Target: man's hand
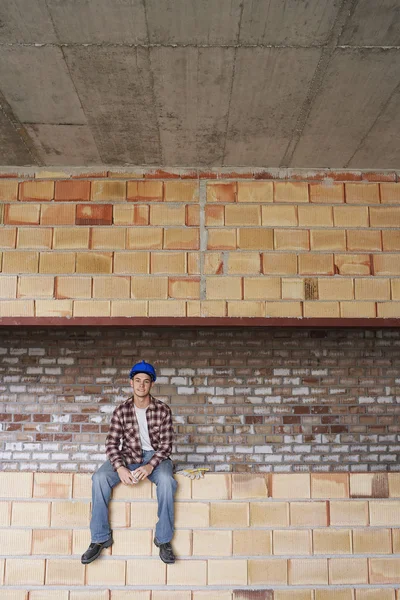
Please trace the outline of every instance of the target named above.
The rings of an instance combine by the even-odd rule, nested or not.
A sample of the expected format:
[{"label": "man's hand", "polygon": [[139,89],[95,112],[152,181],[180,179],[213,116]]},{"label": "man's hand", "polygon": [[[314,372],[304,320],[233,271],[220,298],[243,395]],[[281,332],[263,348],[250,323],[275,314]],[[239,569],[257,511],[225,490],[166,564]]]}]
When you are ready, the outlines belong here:
[{"label": "man's hand", "polygon": [[132,472],[126,467],[124,466],[120,466],[117,470],[117,472],[119,476],[122,483],[126,485],[131,485],[136,483],[135,479]]},{"label": "man's hand", "polygon": [[153,472],[154,468],[149,464],[145,464],[137,469],[133,472],[137,480],[143,480],[145,479]]}]

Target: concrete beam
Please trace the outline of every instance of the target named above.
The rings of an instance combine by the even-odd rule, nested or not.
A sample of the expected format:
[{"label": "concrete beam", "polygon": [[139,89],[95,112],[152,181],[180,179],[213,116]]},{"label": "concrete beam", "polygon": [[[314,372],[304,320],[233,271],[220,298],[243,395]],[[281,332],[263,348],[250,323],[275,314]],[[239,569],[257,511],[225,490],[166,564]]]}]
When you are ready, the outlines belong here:
[{"label": "concrete beam", "polygon": [[347,23],[339,42],[340,44],[354,46],[372,45],[379,46],[400,46],[400,4],[398,0],[359,0],[350,18]]},{"label": "concrete beam", "polygon": [[0,43],[57,43],[57,36],[47,9],[46,0],[29,0],[29,4],[24,0],[1,0],[0,5]]},{"label": "concrete beam", "polygon": [[84,166],[96,164],[100,164],[101,160],[91,132],[87,125],[53,125],[39,124],[37,125],[26,125],[26,128],[43,163],[43,164],[53,166],[57,165],[66,166]]}]

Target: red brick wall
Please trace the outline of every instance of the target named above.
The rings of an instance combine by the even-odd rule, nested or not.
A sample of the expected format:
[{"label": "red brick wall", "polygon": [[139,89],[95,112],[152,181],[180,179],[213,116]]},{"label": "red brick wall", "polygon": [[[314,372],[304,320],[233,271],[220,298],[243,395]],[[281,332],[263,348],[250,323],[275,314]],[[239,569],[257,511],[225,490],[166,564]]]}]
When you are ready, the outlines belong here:
[{"label": "red brick wall", "polygon": [[203,464],[217,471],[399,471],[400,355],[400,330],[244,328],[91,328],[0,328],[0,367],[1,456],[3,470],[93,471],[105,459],[103,446],[112,408],[129,396],[128,373],[133,361],[144,358],[156,364],[159,377],[154,394],[171,405],[174,415],[177,440],[174,458],[178,464]]}]

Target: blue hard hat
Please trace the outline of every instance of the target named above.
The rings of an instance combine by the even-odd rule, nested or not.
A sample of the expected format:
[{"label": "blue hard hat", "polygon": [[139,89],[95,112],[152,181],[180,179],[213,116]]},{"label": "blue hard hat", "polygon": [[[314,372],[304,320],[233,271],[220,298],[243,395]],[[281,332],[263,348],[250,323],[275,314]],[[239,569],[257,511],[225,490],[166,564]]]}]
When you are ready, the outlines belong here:
[{"label": "blue hard hat", "polygon": [[131,379],[138,373],[144,373],[149,374],[151,378],[154,383],[156,380],[156,372],[154,368],[151,364],[144,361],[142,361],[137,363],[131,368],[129,375],[130,380]]}]

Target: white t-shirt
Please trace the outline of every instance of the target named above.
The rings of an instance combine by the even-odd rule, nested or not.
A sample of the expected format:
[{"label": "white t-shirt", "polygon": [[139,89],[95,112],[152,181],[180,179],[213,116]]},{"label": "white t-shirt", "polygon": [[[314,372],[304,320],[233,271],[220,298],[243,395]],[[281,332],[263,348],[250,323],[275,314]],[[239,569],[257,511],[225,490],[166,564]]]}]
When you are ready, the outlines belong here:
[{"label": "white t-shirt", "polygon": [[141,442],[142,449],[145,451],[150,450],[155,450],[151,445],[148,429],[146,414],[146,409],[141,409],[135,406],[135,411],[139,427],[140,438]]}]

